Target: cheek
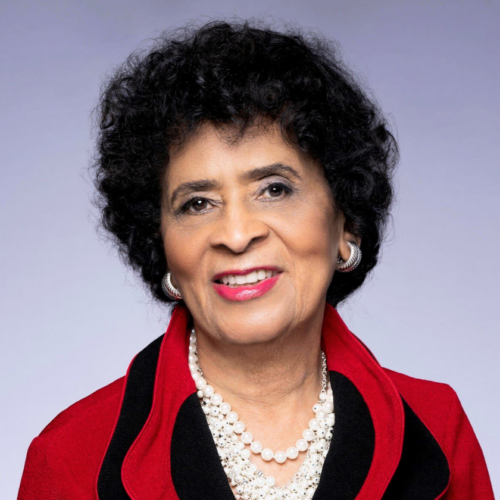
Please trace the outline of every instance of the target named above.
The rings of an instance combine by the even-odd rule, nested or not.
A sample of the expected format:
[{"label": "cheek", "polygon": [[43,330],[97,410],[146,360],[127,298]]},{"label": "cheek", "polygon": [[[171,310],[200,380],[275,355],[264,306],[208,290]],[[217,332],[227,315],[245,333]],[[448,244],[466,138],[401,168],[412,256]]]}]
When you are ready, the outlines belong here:
[{"label": "cheek", "polygon": [[202,256],[206,248],[206,231],[200,230],[193,228],[180,228],[174,223],[166,224],[163,238],[166,258],[168,266],[172,273],[180,280],[193,281],[197,276],[201,276],[201,266],[203,262]]},{"label": "cheek", "polygon": [[339,234],[333,211],[327,203],[318,205],[317,201],[303,205],[293,217],[288,219],[285,230],[280,231],[290,251],[294,265],[302,267],[314,266],[316,270],[321,270],[327,272],[333,270],[336,251],[336,245]]}]

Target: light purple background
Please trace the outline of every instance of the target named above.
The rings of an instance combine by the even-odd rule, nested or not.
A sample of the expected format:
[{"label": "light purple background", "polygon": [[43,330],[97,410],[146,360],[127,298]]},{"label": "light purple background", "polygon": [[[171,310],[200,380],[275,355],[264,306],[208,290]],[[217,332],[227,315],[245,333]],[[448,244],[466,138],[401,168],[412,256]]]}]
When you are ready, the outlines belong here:
[{"label": "light purple background", "polygon": [[0,3],[1,248],[0,253],[1,381],[0,498],[15,498],[28,444],[53,417],[72,403],[124,374],[133,355],[164,331],[169,314],[151,303],[135,278],[96,235],[91,203],[92,186],[86,171],[92,151],[90,111],[96,103],[102,77],[144,41],[165,29],[198,17],[267,15],[317,29],[341,42],[345,59],[367,82],[397,128],[402,157],[397,176],[398,201],[394,211],[394,229],[375,274],[362,291],[340,310],[349,327],[367,343],[383,365],[413,376],[449,383],[458,393],[482,445],[496,490],[500,492],[499,311],[499,169],[500,9],[498,1],[476,0],[378,0],[194,1],[188,0],[14,1]]}]

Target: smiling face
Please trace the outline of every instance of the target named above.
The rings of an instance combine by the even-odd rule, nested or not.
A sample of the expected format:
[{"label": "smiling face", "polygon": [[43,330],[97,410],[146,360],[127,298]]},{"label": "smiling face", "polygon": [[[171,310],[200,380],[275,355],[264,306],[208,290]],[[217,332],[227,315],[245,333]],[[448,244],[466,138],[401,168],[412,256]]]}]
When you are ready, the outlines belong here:
[{"label": "smiling face", "polygon": [[171,158],[165,174],[163,189],[161,226],[167,262],[174,283],[180,290],[198,329],[218,340],[235,343],[251,343],[268,341],[322,319],[327,289],[334,273],[339,248],[345,260],[349,255],[342,213],[334,208],[331,192],[320,166],[284,141],[278,128],[274,126],[249,134],[232,144],[209,123],[199,129]]}]

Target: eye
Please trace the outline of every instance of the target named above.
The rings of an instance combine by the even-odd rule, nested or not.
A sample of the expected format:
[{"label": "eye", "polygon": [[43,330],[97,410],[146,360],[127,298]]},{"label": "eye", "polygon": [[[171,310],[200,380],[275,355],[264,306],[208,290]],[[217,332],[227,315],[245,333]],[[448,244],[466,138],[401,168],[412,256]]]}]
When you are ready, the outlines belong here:
[{"label": "eye", "polygon": [[263,189],[262,193],[268,193],[270,198],[279,198],[287,195],[291,193],[292,189],[288,186],[280,182],[274,182]]},{"label": "eye", "polygon": [[209,208],[210,204],[209,200],[205,198],[196,197],[186,202],[181,208],[182,213],[190,212],[193,213],[201,213]]}]

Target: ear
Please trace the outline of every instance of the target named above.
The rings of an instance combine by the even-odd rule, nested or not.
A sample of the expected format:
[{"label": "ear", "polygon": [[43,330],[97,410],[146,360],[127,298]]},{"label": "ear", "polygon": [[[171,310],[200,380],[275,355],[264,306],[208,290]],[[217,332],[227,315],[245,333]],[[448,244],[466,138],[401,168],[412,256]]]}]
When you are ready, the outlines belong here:
[{"label": "ear", "polygon": [[346,230],[345,229],[342,233],[339,243],[339,256],[343,261],[347,261],[351,255],[351,251],[348,242],[354,243],[359,247],[361,244],[361,238],[360,236]]}]

